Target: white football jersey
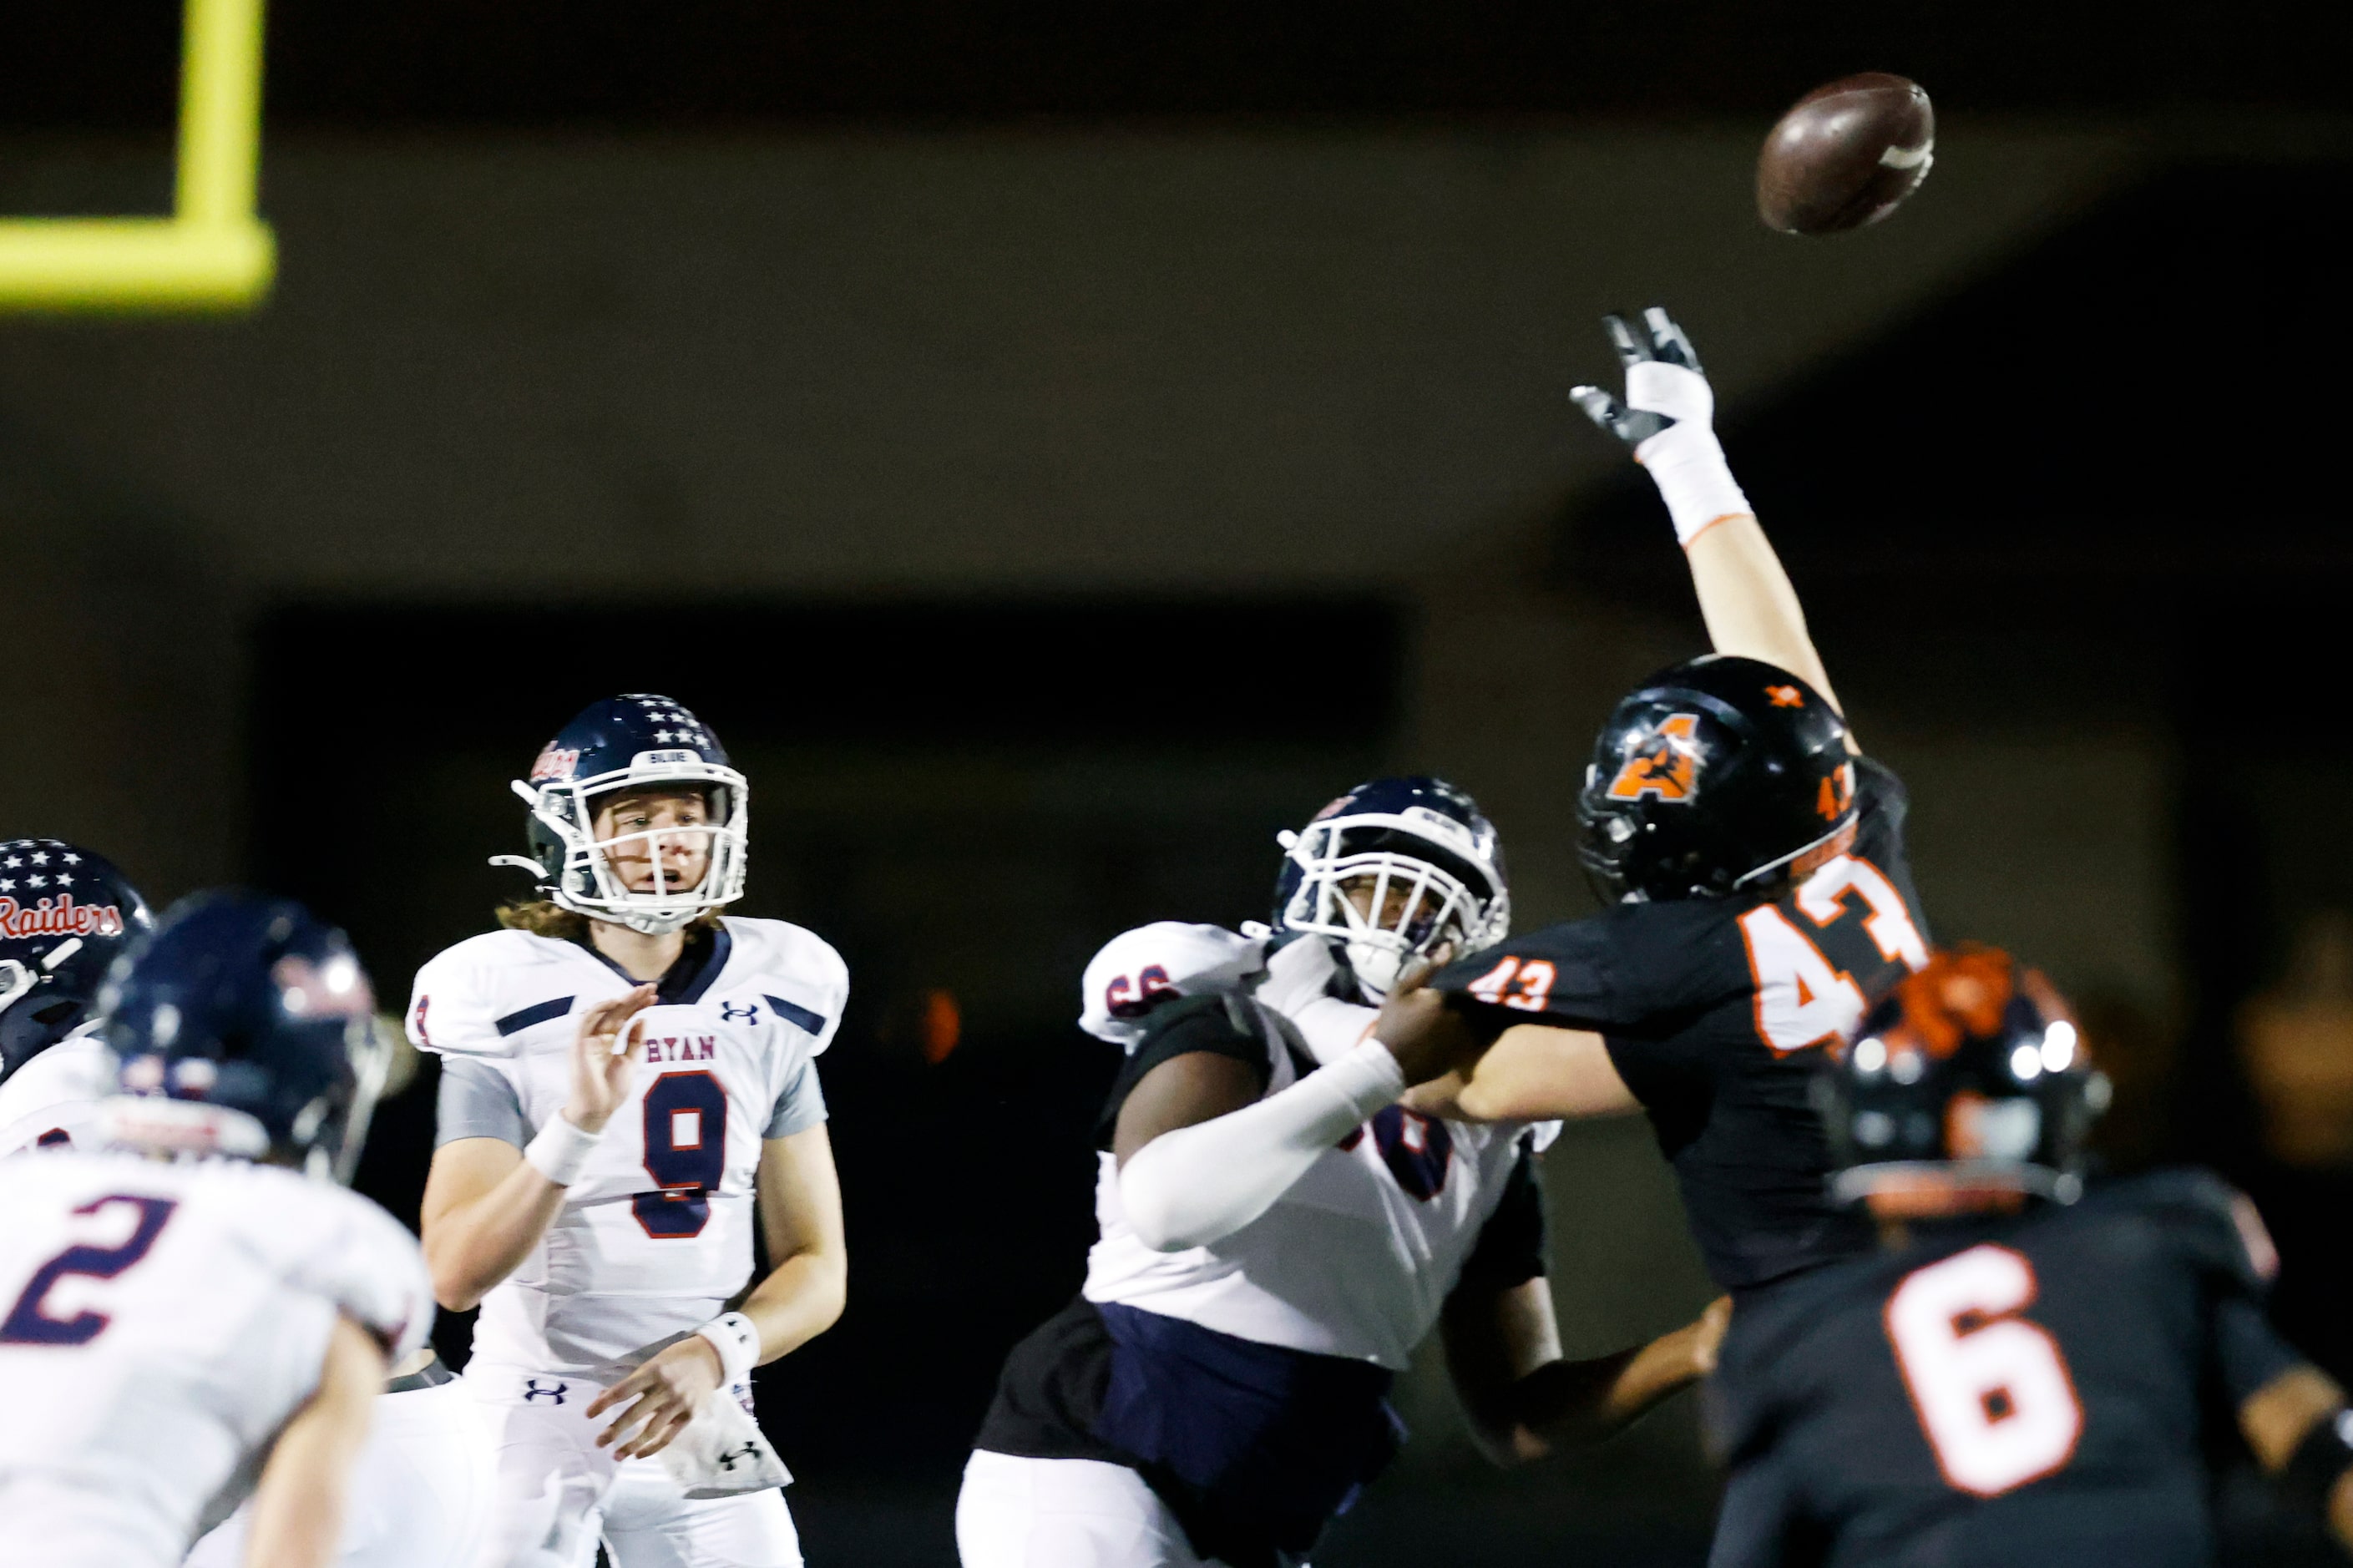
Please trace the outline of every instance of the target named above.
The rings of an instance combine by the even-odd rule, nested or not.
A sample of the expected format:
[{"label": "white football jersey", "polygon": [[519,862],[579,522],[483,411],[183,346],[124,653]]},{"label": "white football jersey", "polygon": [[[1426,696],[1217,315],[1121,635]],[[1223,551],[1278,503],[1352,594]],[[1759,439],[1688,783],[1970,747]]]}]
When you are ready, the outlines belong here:
[{"label": "white football jersey", "polygon": [[95,1035],[78,1033],[30,1058],[0,1086],[0,1157],[31,1147],[68,1146],[90,1149],[95,1145],[92,1130],[99,1100],[115,1091],[116,1065],[111,1054]]},{"label": "white football jersey", "polygon": [[[1324,1155],[1260,1218],[1211,1246],[1158,1253],[1137,1238],[1123,1215],[1115,1156],[1101,1152],[1096,1207],[1101,1237],[1091,1251],[1084,1293],[1090,1300],[1123,1303],[1258,1342],[1359,1359],[1400,1371],[1432,1326],[1503,1194],[1525,1138],[1540,1152],[1560,1124],[1472,1123],[1431,1119],[1391,1105]],[[1120,1017],[1113,1002],[1138,993],[1145,973],[1157,991],[1247,995],[1268,1044],[1270,1096],[1368,1036],[1377,1009],[1329,995],[1330,948],[1320,938],[1296,939],[1267,955],[1267,944],[1214,928],[1162,922],[1115,938],[1088,967],[1085,1026],[1132,1053],[1145,1030],[1142,1016]]]},{"label": "white football jersey", "polygon": [[[765,1139],[800,1131],[823,1117],[813,1059],[831,1042],[848,996],[848,972],[833,948],[807,931],[783,921],[728,917],[692,982],[642,1014],[648,1044],[628,1101],[617,1110],[543,1239],[515,1272],[487,1294],[475,1329],[474,1357],[490,1367],[612,1382],[660,1342],[708,1321],[747,1280],[753,1266],[754,1182]],[[586,945],[514,930],[478,935],[442,952],[419,971],[406,1024],[413,1042],[445,1057],[440,1140],[492,1134],[523,1146],[568,1100],[572,1048],[582,1009],[629,991],[636,983]],[[482,1121],[452,1123],[461,1096],[481,1082],[501,1102],[481,1107]]]},{"label": "white football jersey", "polygon": [[419,1347],[433,1321],[433,1303],[419,1247],[406,1228],[364,1197],[282,1169],[223,1161],[166,1164],[128,1154],[62,1152],[0,1163],[0,1568],[168,1568],[249,1491],[279,1429],[314,1393],[335,1318],[345,1315],[382,1339],[394,1361]]}]

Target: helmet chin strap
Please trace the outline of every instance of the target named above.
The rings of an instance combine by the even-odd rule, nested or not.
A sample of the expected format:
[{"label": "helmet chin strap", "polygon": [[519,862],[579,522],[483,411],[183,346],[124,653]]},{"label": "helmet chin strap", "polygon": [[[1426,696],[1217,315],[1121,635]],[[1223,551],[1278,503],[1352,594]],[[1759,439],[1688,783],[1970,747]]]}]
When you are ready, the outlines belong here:
[{"label": "helmet chin strap", "polygon": [[1380,1005],[1403,966],[1404,955],[1393,949],[1352,938],[1343,943],[1347,964],[1360,992],[1370,1005]]}]

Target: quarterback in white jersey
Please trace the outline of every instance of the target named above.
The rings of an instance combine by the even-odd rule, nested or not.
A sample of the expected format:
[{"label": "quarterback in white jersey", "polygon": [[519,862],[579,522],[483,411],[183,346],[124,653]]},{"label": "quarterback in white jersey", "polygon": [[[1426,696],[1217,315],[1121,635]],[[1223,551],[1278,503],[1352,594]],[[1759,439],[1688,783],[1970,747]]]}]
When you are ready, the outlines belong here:
[{"label": "quarterback in white jersey", "polygon": [[[845,966],[827,942],[791,923],[718,915],[742,891],[747,790],[709,731],[670,700],[635,693],[592,705],[543,750],[526,785],[542,899],[501,912],[506,929],[461,942],[420,970],[407,1019],[412,1040],[443,1059],[436,1152],[424,1212],[427,1253],[445,1307],[481,1306],[466,1378],[498,1426],[496,1563],[588,1568],[601,1540],[617,1568],[785,1568],[800,1561],[797,1537],[778,1488],[789,1477],[750,1417],[750,1371],[828,1328],[841,1309],[846,1269],[839,1205],[815,1061],[837,1031],[849,990]],[[765,1278],[753,1278],[755,1223],[773,1263]]]},{"label": "quarterback in white jersey", "polygon": [[1466,795],[1434,778],[1375,780],[1331,804],[1302,835],[1287,835],[1275,931],[1156,923],[1118,937],[1088,965],[1082,1026],[1127,1053],[1102,1127],[1095,1243],[1081,1298],[1013,1350],[967,1468],[957,1516],[965,1568],[1255,1568],[1305,1551],[1397,1446],[1385,1392],[1430,1329],[1443,1324],[1451,1368],[1482,1446],[1505,1463],[1612,1429],[1706,1370],[1722,1314],[1644,1346],[1585,1363],[1561,1358],[1543,1260],[1543,1212],[1534,1160],[1556,1126],[1452,1123],[1398,1103],[1407,1085],[1440,1076],[1451,1063],[1393,1052],[1373,1037],[1377,1004],[1409,958],[1497,939],[1508,921],[1494,832]]},{"label": "quarterback in white jersey", "polygon": [[314,1568],[332,1561],[345,1477],[391,1359],[414,1352],[431,1323],[432,1305],[417,1242],[382,1209],[344,1189],[384,1069],[365,978],[341,936],[290,902],[215,894],[175,906],[111,989],[106,1031],[123,1066],[98,1123],[110,1144],[204,1158],[172,1163],[130,1152],[39,1152],[0,1163],[0,1401],[16,1415],[0,1427],[0,1564],[10,1568],[172,1568],[201,1531],[254,1494],[253,1561]]}]

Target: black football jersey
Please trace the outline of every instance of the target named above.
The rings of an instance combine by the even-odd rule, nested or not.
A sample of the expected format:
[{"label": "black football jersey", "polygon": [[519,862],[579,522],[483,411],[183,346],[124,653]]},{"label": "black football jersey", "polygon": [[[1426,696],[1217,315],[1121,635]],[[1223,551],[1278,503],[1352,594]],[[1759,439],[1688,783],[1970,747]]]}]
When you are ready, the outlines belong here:
[{"label": "black football jersey", "polygon": [[1548,1021],[1602,1034],[1617,1071],[1645,1109],[1678,1178],[1689,1224],[1713,1276],[1725,1289],[1743,1290],[1873,1247],[1869,1226],[1827,1202],[1828,1142],[1809,1089],[1820,1047],[1851,1028],[1888,988],[1926,962],[1928,940],[1904,847],[1905,792],[1892,771],[1857,759],[1858,829],[1852,848],[1777,897],[1624,903],[1596,916],[1518,936],[1452,964],[1433,980],[1493,1025]]},{"label": "black football jersey", "polygon": [[1816,1271],[1737,1310],[1708,1396],[1712,1436],[1732,1467],[1710,1567],[2039,1568],[2045,1564],[2188,1568],[2213,1558],[2203,1446],[2208,1426],[2301,1359],[2271,1331],[2261,1302],[2272,1265],[2270,1243],[2244,1198],[2203,1172],[2161,1172],[2098,1189],[2076,1205],[1924,1231],[1907,1249]]}]

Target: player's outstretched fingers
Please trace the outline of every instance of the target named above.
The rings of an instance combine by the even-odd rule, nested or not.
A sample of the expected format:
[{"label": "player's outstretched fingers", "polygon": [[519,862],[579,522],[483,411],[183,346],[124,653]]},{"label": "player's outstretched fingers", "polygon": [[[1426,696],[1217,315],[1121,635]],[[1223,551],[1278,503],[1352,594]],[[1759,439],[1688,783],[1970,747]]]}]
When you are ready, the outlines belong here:
[{"label": "player's outstretched fingers", "polygon": [[1620,434],[1621,423],[1627,415],[1627,409],[1614,395],[1597,386],[1587,384],[1571,387],[1569,398],[1596,426],[1612,434]]},{"label": "player's outstretched fingers", "polygon": [[584,1011],[579,1028],[582,1043],[609,1055],[622,1055],[642,1033],[642,1025],[634,1023],[639,1014],[654,1004],[659,989],[651,983],[638,985],[621,995],[595,1004]]},{"label": "player's outstretched fingers", "polygon": [[1623,318],[1614,313],[1608,313],[1602,317],[1603,325],[1622,364],[1628,367],[1651,360],[1654,356],[1646,337],[1633,331]]},{"label": "player's outstretched fingers", "polygon": [[1644,321],[1649,331],[1653,358],[1704,374],[1694,347],[1688,335],[1662,307],[1653,306],[1644,310]]}]

